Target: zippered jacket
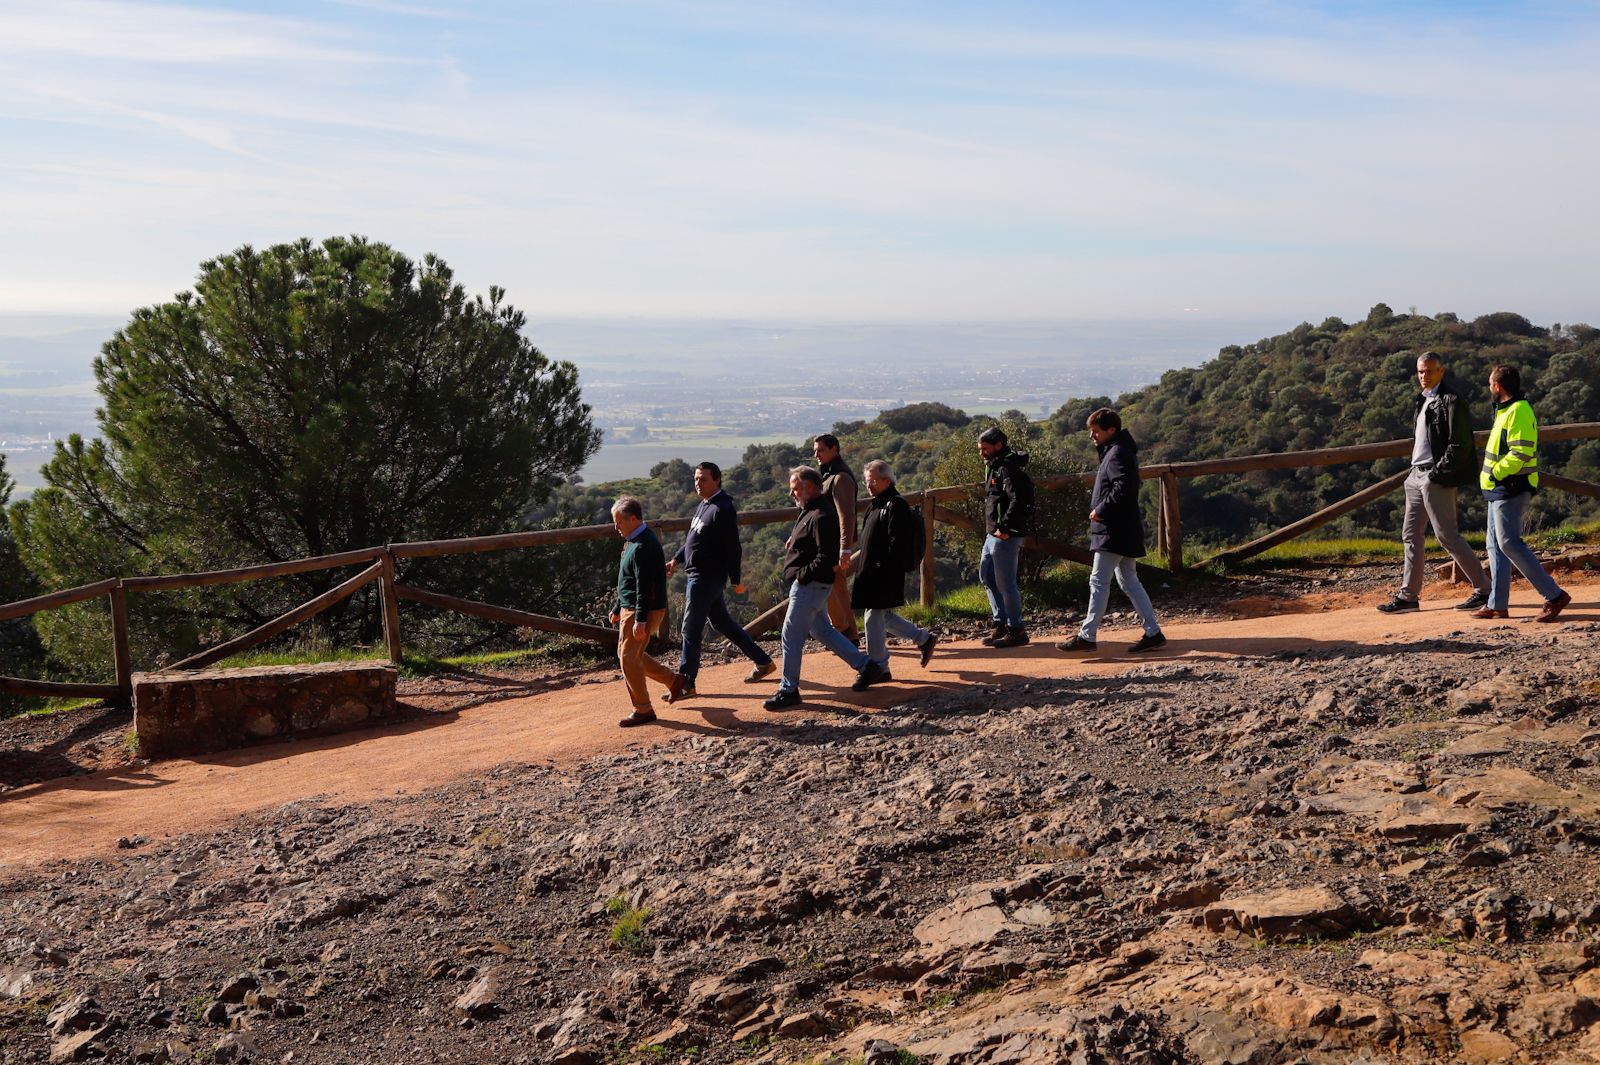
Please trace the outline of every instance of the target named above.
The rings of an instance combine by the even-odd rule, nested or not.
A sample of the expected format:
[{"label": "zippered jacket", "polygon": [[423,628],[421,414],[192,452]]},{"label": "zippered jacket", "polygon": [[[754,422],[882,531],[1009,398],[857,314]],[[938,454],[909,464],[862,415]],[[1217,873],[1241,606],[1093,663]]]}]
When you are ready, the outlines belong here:
[{"label": "zippered jacket", "polygon": [[1107,552],[1126,557],[1138,558],[1146,554],[1144,530],[1138,497],[1140,482],[1137,442],[1126,428],[1122,428],[1097,448],[1100,458],[1091,498],[1091,509],[1101,520],[1090,522],[1089,544],[1092,551]]},{"label": "zippered jacket", "polygon": [[[1434,463],[1428,474],[1430,481],[1449,487],[1467,486],[1473,478],[1475,449],[1470,408],[1466,398],[1455,391],[1447,381],[1441,383],[1426,416],[1426,429]],[[1414,399],[1413,422],[1420,415],[1427,396],[1419,391]]]},{"label": "zippered jacket", "polygon": [[783,577],[784,583],[797,582],[803,585],[815,583],[833,584],[838,563],[840,538],[837,513],[832,498],[819,494],[809,501],[802,510],[786,543]]},{"label": "zippered jacket", "polygon": [[1488,438],[1480,476],[1480,485],[1487,499],[1502,500],[1537,491],[1539,480],[1537,462],[1538,423],[1532,407],[1525,399],[1517,398],[1496,406],[1495,421]]},{"label": "zippered jacket", "polygon": [[1007,446],[988,463],[988,474],[985,492],[985,517],[986,533],[991,536],[1000,530],[1013,537],[1027,536],[1031,531],[1034,502],[1034,489],[1031,479],[1023,468],[1028,463],[1028,454],[1013,451]]}]

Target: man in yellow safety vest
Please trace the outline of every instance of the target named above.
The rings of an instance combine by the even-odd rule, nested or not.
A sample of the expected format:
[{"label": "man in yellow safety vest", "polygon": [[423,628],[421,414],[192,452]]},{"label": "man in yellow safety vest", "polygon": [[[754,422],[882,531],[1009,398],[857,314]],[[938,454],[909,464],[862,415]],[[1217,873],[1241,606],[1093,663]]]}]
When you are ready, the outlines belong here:
[{"label": "man in yellow safety vest", "polygon": [[1504,364],[1494,367],[1489,376],[1489,389],[1496,403],[1496,417],[1487,442],[1479,482],[1489,506],[1486,545],[1490,564],[1491,586],[1489,602],[1470,616],[1477,618],[1508,618],[1511,569],[1514,565],[1545,601],[1536,622],[1554,622],[1572,598],[1556,584],[1521,537],[1526,504],[1539,485],[1537,458],[1537,418],[1524,396],[1518,369]]}]

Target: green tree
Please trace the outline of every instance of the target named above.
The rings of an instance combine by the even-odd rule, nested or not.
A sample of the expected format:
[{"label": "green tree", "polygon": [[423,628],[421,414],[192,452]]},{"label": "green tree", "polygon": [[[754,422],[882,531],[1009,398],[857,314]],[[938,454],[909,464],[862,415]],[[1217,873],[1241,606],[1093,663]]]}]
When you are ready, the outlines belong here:
[{"label": "green tree", "polygon": [[[572,364],[549,360],[521,335],[524,319],[493,286],[487,297],[469,297],[443,261],[429,254],[418,264],[384,244],[356,237],[278,245],[260,252],[248,246],[202,264],[194,291],[139,311],[104,345],[94,367],[102,402],[99,440],[65,440],[43,472],[48,486],[11,510],[22,558],[48,586],[70,585],[114,574],[191,570],[284,560],[403,540],[452,537],[508,530],[580,468],[600,443]],[[162,644],[175,650],[254,622],[337,583],[348,571],[325,572],[231,587],[220,594],[140,598],[144,658]],[[53,651],[74,662],[100,658],[103,649],[67,635],[74,622],[68,614],[42,632]],[[335,628],[360,615],[369,635],[373,614],[357,604],[328,621]]]}]

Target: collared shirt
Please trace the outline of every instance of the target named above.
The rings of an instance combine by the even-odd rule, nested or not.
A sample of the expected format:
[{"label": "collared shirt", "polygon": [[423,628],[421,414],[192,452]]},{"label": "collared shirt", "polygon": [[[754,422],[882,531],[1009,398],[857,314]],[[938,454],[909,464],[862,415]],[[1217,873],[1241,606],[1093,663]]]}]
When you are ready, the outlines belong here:
[{"label": "collared shirt", "polygon": [[1424,401],[1418,411],[1414,435],[1414,444],[1411,462],[1412,467],[1431,466],[1435,461],[1427,429],[1427,416],[1429,408],[1438,399],[1438,385],[1430,389],[1423,389]]},{"label": "collared shirt", "polygon": [[648,528],[647,523],[641,522],[632,532],[627,535],[626,540],[631,541],[638,539]]}]

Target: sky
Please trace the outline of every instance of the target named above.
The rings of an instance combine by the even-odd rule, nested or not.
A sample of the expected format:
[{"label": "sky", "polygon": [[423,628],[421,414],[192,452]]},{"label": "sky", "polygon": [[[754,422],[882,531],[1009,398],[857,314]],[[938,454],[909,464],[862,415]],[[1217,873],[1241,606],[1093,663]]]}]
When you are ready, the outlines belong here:
[{"label": "sky", "polygon": [[238,247],[354,233],[448,262],[472,292],[499,284],[530,317],[619,316],[934,321],[1217,316],[1358,318],[1377,301],[1425,313],[1515,310],[1539,322],[1600,321],[1595,261],[1600,235],[1600,3],[1150,3],[588,0],[578,3],[419,0],[247,3],[0,0],[0,314],[124,314],[190,287],[202,260]]}]

